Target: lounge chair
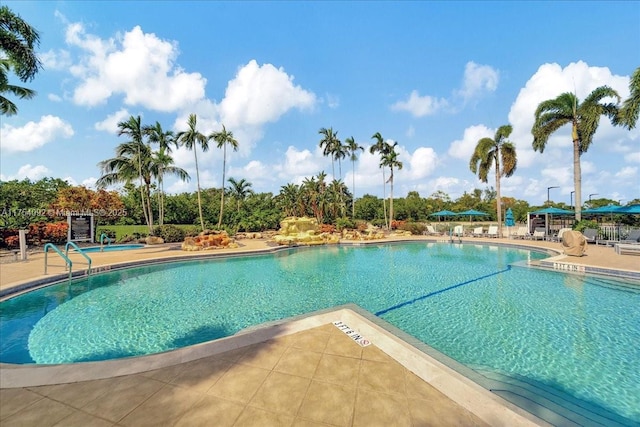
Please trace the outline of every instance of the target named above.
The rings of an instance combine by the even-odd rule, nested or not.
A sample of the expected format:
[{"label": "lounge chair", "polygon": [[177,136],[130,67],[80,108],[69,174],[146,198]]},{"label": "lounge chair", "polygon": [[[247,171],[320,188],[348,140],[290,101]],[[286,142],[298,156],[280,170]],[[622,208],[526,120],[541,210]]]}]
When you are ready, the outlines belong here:
[{"label": "lounge chair", "polygon": [[563,234],[568,231],[570,231],[573,229],[569,228],[562,228],[558,231],[557,235],[553,236],[552,240],[555,241],[560,242],[564,241],[562,239]]},{"label": "lounge chair", "polygon": [[630,231],[630,233],[623,239],[621,239],[619,243],[623,243],[625,244],[629,243],[632,244],[636,244],[640,243],[640,229],[634,229]]},{"label": "lounge chair", "polygon": [[544,227],[536,227],[531,237],[532,240],[545,240],[546,238],[546,231]]},{"label": "lounge chair", "polygon": [[598,237],[597,239],[598,231],[595,229],[589,228],[585,228],[583,232],[582,232],[584,236],[587,241],[587,243],[593,243],[597,244],[598,242]]},{"label": "lounge chair", "polygon": [[497,238],[498,236],[498,226],[489,226],[487,234],[487,237],[492,237]]},{"label": "lounge chair", "polygon": [[426,232],[425,230],[424,234],[429,235],[439,235],[442,233],[438,233],[432,225],[427,225],[426,228]]},{"label": "lounge chair", "polygon": [[622,255],[626,254],[633,255],[640,255],[640,243],[639,245],[637,241],[634,245],[634,243],[617,243],[615,246],[615,252],[618,254]]},{"label": "lounge chair", "polygon": [[483,227],[477,227],[473,229],[472,234],[473,237],[482,237],[483,235]]},{"label": "lounge chair", "polygon": [[513,236],[514,238],[523,239],[529,239],[531,238],[531,234],[529,232],[527,227],[525,226],[520,226],[517,231],[515,235]]},{"label": "lounge chair", "polygon": [[458,237],[463,237],[464,236],[464,232],[463,227],[462,225],[458,225],[454,227],[452,235]]}]

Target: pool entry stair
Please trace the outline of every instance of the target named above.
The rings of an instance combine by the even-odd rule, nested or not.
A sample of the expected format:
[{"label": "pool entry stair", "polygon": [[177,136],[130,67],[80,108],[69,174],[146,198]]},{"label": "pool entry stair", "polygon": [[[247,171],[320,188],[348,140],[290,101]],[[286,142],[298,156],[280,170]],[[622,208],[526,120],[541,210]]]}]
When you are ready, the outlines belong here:
[{"label": "pool entry stair", "polygon": [[80,249],[76,243],[72,242],[67,242],[64,253],[56,246],[54,244],[50,243],[45,244],[44,249],[44,274],[47,275],[48,263],[48,250],[51,249],[59,255],[65,262],[65,266],[69,271],[69,280],[71,280],[73,271],[72,272],[73,263],[69,256],[69,248],[72,247],[76,252],[80,254],[86,259],[88,266],[87,271],[87,275],[90,275],[91,271],[91,266],[92,262],[91,258],[87,255]]},{"label": "pool entry stair", "polygon": [[585,427],[598,426],[618,427],[627,426],[639,426],[631,420],[622,417],[597,405],[588,403],[543,383],[515,374],[500,373],[487,368],[471,366],[473,370],[480,375],[475,380],[489,390],[506,400],[511,402],[555,426],[581,426]]}]

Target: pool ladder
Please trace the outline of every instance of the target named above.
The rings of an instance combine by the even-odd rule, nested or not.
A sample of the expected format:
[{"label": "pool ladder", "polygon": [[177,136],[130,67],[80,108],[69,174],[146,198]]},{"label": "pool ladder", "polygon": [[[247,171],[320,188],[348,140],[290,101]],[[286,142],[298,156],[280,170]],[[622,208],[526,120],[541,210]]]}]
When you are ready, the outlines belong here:
[{"label": "pool ladder", "polygon": [[106,233],[102,233],[100,237],[100,252],[103,252],[104,250],[104,240],[106,237],[107,241],[107,245],[110,245],[111,243],[111,239]]},{"label": "pool ladder", "polygon": [[65,268],[68,268],[69,272],[69,279],[73,278],[72,277],[72,269],[73,263],[68,255],[69,247],[72,247],[86,259],[88,264],[87,275],[91,275],[91,265],[92,261],[90,257],[79,248],[76,243],[72,242],[67,242],[65,246],[65,252],[63,253],[58,247],[51,243],[45,244],[44,249],[44,274],[47,275],[48,259],[48,250],[51,249],[59,255],[65,262]]}]

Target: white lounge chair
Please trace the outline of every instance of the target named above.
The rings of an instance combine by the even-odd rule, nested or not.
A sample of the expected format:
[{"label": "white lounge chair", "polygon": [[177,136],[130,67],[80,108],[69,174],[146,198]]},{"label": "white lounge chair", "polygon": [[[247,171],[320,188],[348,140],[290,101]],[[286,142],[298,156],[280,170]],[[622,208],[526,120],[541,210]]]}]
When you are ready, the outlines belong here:
[{"label": "white lounge chair", "polygon": [[473,229],[472,234],[473,237],[481,237],[484,235],[483,232],[483,227],[477,227]]},{"label": "white lounge chair", "polygon": [[498,226],[489,226],[487,234],[487,237],[492,237],[497,238],[498,236]]},{"label": "white lounge chair", "polygon": [[562,237],[565,232],[572,230],[571,228],[561,228],[558,232],[556,236],[554,236],[553,240],[558,242],[562,242]]},{"label": "white lounge chair", "polygon": [[461,237],[465,234],[464,233],[463,226],[462,225],[458,225],[454,227],[452,236]]},{"label": "white lounge chair", "polygon": [[427,225],[426,228],[426,230],[424,234],[429,235],[440,235],[440,233],[438,233],[432,225]]},{"label": "white lounge chair", "polygon": [[531,238],[531,234],[529,232],[527,227],[525,226],[520,226],[517,231],[514,237],[520,239],[529,239]]},{"label": "white lounge chair", "polygon": [[617,254],[624,255],[624,254],[635,255],[640,255],[640,244],[638,243],[617,243],[615,246],[615,250]]},{"label": "white lounge chair", "polygon": [[533,241],[534,240],[545,240],[546,238],[546,233],[545,228],[541,227],[537,227],[531,237]]}]

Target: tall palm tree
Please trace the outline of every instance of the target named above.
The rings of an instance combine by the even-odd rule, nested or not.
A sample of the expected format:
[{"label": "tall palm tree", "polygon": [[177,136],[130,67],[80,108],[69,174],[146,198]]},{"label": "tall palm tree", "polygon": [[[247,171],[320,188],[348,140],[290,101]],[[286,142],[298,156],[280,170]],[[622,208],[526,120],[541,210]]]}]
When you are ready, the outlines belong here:
[{"label": "tall palm tree", "polygon": [[398,170],[402,169],[403,163],[398,160],[398,154],[395,149],[399,142],[395,142],[391,145],[388,145],[388,149],[382,156],[380,165],[382,167],[386,166],[390,168],[390,176],[389,181],[390,185],[389,212],[389,219],[388,228],[391,229],[391,224],[393,220],[393,195],[394,173],[394,167]]},{"label": "tall palm tree", "polygon": [[617,104],[601,102],[605,99],[613,98],[620,102],[620,97],[615,90],[607,86],[601,86],[592,91],[581,104],[576,95],[568,92],[560,95],[556,98],[544,101],[538,105],[535,114],[535,120],[532,129],[534,150],[543,153],[549,138],[554,132],[569,122],[572,126],[574,184],[575,194],[575,220],[580,222],[582,201],[581,196],[581,171],[580,156],[587,151],[593,141],[593,137],[597,129],[601,115],[607,116],[613,123],[619,111]]},{"label": "tall palm tree", "polygon": [[233,151],[237,151],[238,147],[238,141],[233,137],[233,133],[231,131],[227,131],[223,124],[221,131],[212,133],[209,138],[214,140],[217,144],[217,148],[223,148],[223,164],[222,181],[221,202],[218,225],[217,226],[219,230],[221,227],[224,205],[224,188],[226,168],[226,149],[227,145],[232,147]]},{"label": "tall palm tree", "polygon": [[151,178],[149,169],[151,158],[151,150],[149,145],[144,142],[144,133],[140,115],[136,116],[131,115],[128,120],[118,123],[118,136],[127,135],[130,139],[131,148],[137,151],[136,157],[138,165],[138,172],[140,184],[140,188],[142,208],[146,222],[149,228],[149,234],[153,233],[153,213],[151,207],[150,194]]},{"label": "tall palm tree", "polygon": [[149,211],[149,199],[152,180],[151,153],[149,146],[135,141],[129,141],[118,145],[116,148],[116,156],[98,163],[98,167],[101,169],[102,175],[96,182],[97,187],[100,189],[116,184],[121,183],[127,184],[132,183],[136,180],[140,180],[140,190],[143,214],[151,235],[153,228],[153,219]]},{"label": "tall palm tree", "polygon": [[502,231],[502,218],[500,180],[501,177],[511,177],[516,170],[517,160],[515,145],[511,142],[507,140],[512,131],[512,125],[505,125],[498,128],[493,139],[487,137],[483,138],[478,141],[473,154],[470,160],[469,167],[473,174],[477,174],[482,182],[488,183],[488,173],[491,168],[495,167],[497,213],[499,236]]},{"label": "tall palm tree", "polygon": [[334,178],[335,174],[334,160],[336,160],[336,155],[337,147],[341,145],[340,141],[337,137],[337,131],[333,131],[332,127],[328,128],[321,128],[318,133],[322,135],[322,139],[319,143],[319,147],[323,149],[323,156],[331,156],[332,166],[332,172]]},{"label": "tall palm tree", "polygon": [[348,152],[348,148],[344,143],[343,145],[341,140],[336,138],[336,142],[333,148],[332,155],[335,160],[337,160],[339,167],[339,178],[341,181],[342,177],[341,164],[341,160],[345,158]]},{"label": "tall palm tree", "polygon": [[280,192],[277,197],[278,203],[283,210],[286,217],[300,217],[305,215],[305,209],[302,191],[302,187],[289,182],[286,186],[281,186]]},{"label": "tall palm tree", "polygon": [[630,94],[621,107],[618,115],[614,120],[614,125],[621,125],[626,127],[630,130],[634,128],[638,120],[640,113],[640,66],[634,72],[630,80],[629,86],[630,90]]},{"label": "tall palm tree", "polygon": [[355,217],[355,163],[358,159],[357,152],[359,151],[357,150],[364,151],[364,147],[357,144],[353,137],[348,137],[350,138],[345,139],[346,146],[352,163],[352,179],[353,183],[352,187],[353,191],[352,216]]},{"label": "tall palm tree", "polygon": [[202,230],[204,231],[204,222],[202,212],[201,191],[199,177],[199,173],[197,155],[197,149],[199,145],[204,153],[209,149],[208,141],[209,141],[207,137],[196,129],[197,123],[197,118],[195,114],[190,114],[188,121],[188,130],[177,133],[176,140],[179,146],[183,146],[189,150],[193,150],[195,162],[197,183],[197,195],[200,221]]},{"label": "tall palm tree", "polygon": [[231,184],[227,189],[230,196],[236,199],[237,205],[237,212],[240,212],[240,208],[242,203],[249,195],[254,194],[253,190],[251,188],[253,184],[245,179],[236,180],[232,177],[227,180]]},{"label": "tall palm tree", "polygon": [[[385,142],[383,138],[379,132],[376,132],[372,137],[376,142],[369,148],[370,154],[375,154],[376,152],[380,154],[381,159],[385,156],[389,149],[389,144]],[[381,161],[380,166],[382,170],[383,182],[383,204],[384,220],[385,224],[387,224],[386,197],[386,180],[384,168]]]},{"label": "tall palm tree", "polygon": [[22,99],[30,99],[37,93],[33,90],[9,84],[8,74],[11,69],[22,82],[31,81],[42,67],[40,61],[35,52],[35,48],[39,45],[40,37],[38,31],[26,22],[18,15],[12,12],[8,6],[4,5],[0,7],[0,59],[0,96],[0,113],[6,115],[12,115],[17,113],[17,106],[3,95],[8,92]]},{"label": "tall palm tree", "polygon": [[[176,145],[175,136],[172,131],[164,131],[160,123],[158,121],[152,126],[143,126],[143,134],[146,135],[150,144],[158,144],[158,151],[153,153],[153,159],[152,164],[154,167],[154,175],[156,176],[158,184],[158,224],[163,226],[164,210],[164,187],[163,189],[165,171],[163,166],[172,167],[173,163],[173,159],[170,155],[172,145]],[[184,174],[180,173],[178,175],[183,180],[188,179],[188,174],[183,170]]]},{"label": "tall palm tree", "polygon": [[165,199],[163,186],[164,184],[164,176],[169,175],[174,176],[183,181],[189,181],[190,177],[187,171],[174,165],[174,159],[166,152],[157,151],[151,153],[151,160],[150,164],[151,174],[156,180],[158,184],[158,224],[163,226],[164,216],[164,199]]}]

